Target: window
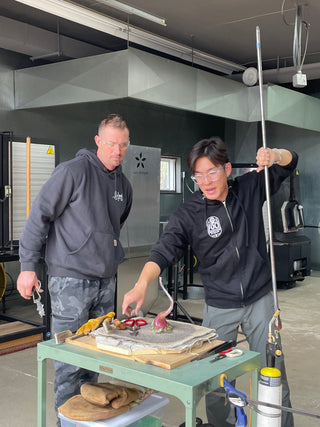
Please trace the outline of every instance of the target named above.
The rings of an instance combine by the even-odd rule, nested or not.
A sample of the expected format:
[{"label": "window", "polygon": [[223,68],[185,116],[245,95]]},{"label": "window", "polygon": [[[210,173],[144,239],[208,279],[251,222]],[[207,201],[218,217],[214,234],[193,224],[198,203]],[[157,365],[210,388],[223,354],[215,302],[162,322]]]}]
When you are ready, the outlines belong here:
[{"label": "window", "polygon": [[173,156],[161,156],[160,169],[160,192],[170,192],[181,193],[181,158]]}]

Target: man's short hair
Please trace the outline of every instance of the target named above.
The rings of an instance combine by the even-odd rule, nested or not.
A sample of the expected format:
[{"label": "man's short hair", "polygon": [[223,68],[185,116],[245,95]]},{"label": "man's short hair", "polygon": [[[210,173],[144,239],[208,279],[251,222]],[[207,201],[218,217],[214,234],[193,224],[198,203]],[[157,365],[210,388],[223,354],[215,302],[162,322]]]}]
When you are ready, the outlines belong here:
[{"label": "man's short hair", "polygon": [[117,114],[108,114],[100,123],[98,129],[98,133],[107,126],[110,125],[117,128],[124,129],[128,129],[128,127],[121,115]]},{"label": "man's short hair", "polygon": [[195,164],[198,159],[202,157],[206,157],[215,165],[223,165],[229,162],[227,151],[225,144],[220,137],[214,136],[207,139],[201,140],[194,145],[188,155],[187,159],[187,163],[190,170],[193,175],[194,172]]}]

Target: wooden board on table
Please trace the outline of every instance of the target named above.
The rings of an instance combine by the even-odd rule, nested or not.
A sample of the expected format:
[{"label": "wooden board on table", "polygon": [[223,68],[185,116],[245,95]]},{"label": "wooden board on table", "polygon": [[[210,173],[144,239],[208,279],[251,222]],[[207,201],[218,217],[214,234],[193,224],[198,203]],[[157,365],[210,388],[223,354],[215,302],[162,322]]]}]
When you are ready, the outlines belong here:
[{"label": "wooden board on table", "polygon": [[160,354],[150,354],[128,355],[120,354],[96,348],[96,341],[94,336],[89,335],[87,336],[81,336],[74,338],[67,338],[65,342],[84,348],[86,348],[104,353],[115,356],[148,364],[150,364],[167,369],[172,369],[191,361],[198,356],[214,348],[223,343],[224,342],[216,339],[210,343],[204,343],[201,347],[197,347],[191,352]]}]

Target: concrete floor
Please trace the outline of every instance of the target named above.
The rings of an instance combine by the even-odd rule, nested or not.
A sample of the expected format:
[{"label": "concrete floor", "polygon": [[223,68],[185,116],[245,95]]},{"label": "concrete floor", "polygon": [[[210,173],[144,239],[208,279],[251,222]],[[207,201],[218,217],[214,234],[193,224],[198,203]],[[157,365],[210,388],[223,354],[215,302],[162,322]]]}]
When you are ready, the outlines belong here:
[{"label": "concrete floor", "polygon": [[[291,394],[293,408],[320,414],[320,395],[319,391],[320,375],[319,363],[320,343],[320,276],[319,272],[313,272],[311,276],[296,284],[295,288],[284,290],[278,290],[279,303],[283,328],[281,333]],[[0,356],[0,388],[1,392],[0,405],[0,425],[4,427],[36,427],[37,360],[35,347]],[[130,258],[119,267],[119,278],[118,315],[121,311],[122,295],[133,286],[145,261],[145,256],[134,258]],[[24,301],[13,291],[6,299],[7,315],[31,320],[38,319],[34,305],[29,301]],[[184,421],[184,407],[180,401],[168,395],[171,401],[166,408],[162,426],[171,427],[176,427]],[[148,296],[144,309],[144,314],[148,310],[156,313],[168,307],[168,300],[155,284]],[[53,408],[53,363],[49,359],[47,378],[47,427],[55,427],[55,416]],[[178,300],[191,317],[202,318],[203,299],[185,299]],[[302,415],[295,415],[295,427],[313,427],[320,426],[320,420]],[[237,389],[249,395],[249,376],[245,375],[237,380]],[[197,416],[206,422],[203,398],[197,408]],[[246,349],[246,343],[242,343],[238,347]],[[240,334],[239,340],[243,338]]]}]

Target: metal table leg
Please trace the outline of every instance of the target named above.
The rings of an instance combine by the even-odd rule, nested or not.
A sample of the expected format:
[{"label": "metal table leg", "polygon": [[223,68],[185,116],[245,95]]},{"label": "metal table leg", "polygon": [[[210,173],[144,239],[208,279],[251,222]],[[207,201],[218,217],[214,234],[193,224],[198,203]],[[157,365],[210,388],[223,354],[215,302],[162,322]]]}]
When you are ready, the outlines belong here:
[{"label": "metal table leg", "polygon": [[37,415],[38,413],[37,420],[38,420],[37,427],[46,427],[46,386],[47,362],[45,358],[38,357],[38,377],[37,390],[38,394],[37,399]]}]

